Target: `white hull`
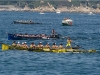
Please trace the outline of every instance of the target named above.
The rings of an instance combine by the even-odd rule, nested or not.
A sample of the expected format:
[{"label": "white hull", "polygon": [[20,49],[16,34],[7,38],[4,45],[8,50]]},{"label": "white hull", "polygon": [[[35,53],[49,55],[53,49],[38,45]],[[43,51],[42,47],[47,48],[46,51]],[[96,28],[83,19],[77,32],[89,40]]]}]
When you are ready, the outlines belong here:
[{"label": "white hull", "polygon": [[38,14],[46,14],[42,12],[41,12]]},{"label": "white hull", "polygon": [[66,19],[68,20],[62,20],[62,24],[65,25],[72,25],[73,23],[74,22],[70,19]]},{"label": "white hull", "polygon": [[90,11],[88,15],[96,15],[94,14],[91,12]]},{"label": "white hull", "polygon": [[60,14],[58,13],[62,13],[59,11],[57,12],[56,13]]}]

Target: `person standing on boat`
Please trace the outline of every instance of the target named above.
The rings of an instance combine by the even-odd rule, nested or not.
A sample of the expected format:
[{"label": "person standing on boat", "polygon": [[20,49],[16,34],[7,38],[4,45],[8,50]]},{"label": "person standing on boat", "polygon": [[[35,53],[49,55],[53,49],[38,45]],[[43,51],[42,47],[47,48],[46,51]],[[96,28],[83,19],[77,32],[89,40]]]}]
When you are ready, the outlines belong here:
[{"label": "person standing on boat", "polygon": [[52,32],[52,35],[55,35],[55,30],[53,28]]},{"label": "person standing on boat", "polygon": [[55,37],[56,33],[54,29],[52,31],[51,37]]},{"label": "person standing on boat", "polygon": [[72,49],[71,43],[72,41],[68,36],[66,48],[69,47]]}]

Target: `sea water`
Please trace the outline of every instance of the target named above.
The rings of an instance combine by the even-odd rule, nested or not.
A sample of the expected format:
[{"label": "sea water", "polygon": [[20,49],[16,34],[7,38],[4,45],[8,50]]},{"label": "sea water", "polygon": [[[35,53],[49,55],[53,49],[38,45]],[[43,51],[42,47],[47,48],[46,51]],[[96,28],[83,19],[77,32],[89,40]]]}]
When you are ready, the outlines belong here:
[{"label": "sea water", "polygon": [[[87,14],[89,13],[59,13],[61,14],[51,13],[40,14],[37,12],[9,12],[4,11],[0,12],[0,41],[1,43],[12,44],[12,42],[15,40],[8,40],[7,35],[7,33],[21,33],[26,34],[24,33],[31,34],[40,34],[44,33],[50,35],[53,28],[55,31],[63,36],[66,36],[71,38],[74,43],[80,46],[82,47],[80,48],[87,50],[91,49],[98,50],[98,52],[96,53],[54,53],[40,52],[36,52],[22,51],[14,50],[2,51],[1,48],[1,44],[0,47],[0,75],[100,75],[100,32],[100,14],[90,15]],[[33,42],[37,45],[40,42],[42,42],[44,46],[46,43],[50,43],[51,47],[54,42],[58,45],[61,43],[64,45],[62,46],[66,46],[67,41],[66,43],[67,38],[62,38],[64,39],[59,39],[41,40],[19,40],[15,41],[18,42],[19,41],[20,43],[25,42],[27,42],[28,46],[31,42]],[[24,24],[14,24],[13,21],[16,20],[31,20],[35,22],[39,22],[43,24],[28,24],[30,25]],[[62,20],[66,17],[71,18],[73,21],[73,26],[62,26]]]}]

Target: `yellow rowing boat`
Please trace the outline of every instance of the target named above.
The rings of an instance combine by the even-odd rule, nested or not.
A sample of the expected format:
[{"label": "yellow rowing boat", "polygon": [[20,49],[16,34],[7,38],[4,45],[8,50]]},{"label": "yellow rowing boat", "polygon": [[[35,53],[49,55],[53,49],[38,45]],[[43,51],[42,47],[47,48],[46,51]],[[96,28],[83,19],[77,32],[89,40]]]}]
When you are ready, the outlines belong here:
[{"label": "yellow rowing boat", "polygon": [[36,49],[32,49],[28,48],[30,49],[25,49],[16,47],[10,46],[6,44],[2,44],[2,49],[3,51],[8,50],[25,50],[29,51],[42,52],[50,52],[61,53],[70,52],[75,53],[73,52],[77,53],[75,52],[82,53],[95,53],[97,51],[95,50],[87,50],[73,49],[65,49],[67,48],[59,49],[53,49],[45,48],[41,49],[37,48]]}]

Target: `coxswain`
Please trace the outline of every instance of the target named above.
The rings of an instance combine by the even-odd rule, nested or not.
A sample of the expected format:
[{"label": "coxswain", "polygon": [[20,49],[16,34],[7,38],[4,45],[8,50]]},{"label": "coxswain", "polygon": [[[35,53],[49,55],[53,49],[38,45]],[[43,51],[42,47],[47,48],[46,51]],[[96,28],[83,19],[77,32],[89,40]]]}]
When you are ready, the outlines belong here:
[{"label": "coxswain", "polygon": [[40,42],[37,47],[40,49],[43,49],[44,45],[43,47],[42,42]]},{"label": "coxswain", "polygon": [[45,48],[49,48],[50,50],[50,46],[48,42],[45,46]]},{"label": "coxswain", "polygon": [[62,42],[59,46],[59,49],[63,49],[64,48],[62,44]]},{"label": "coxswain", "polygon": [[55,35],[55,30],[53,28],[52,32],[52,35]]},{"label": "coxswain", "polygon": [[52,49],[57,49],[58,47],[55,42],[54,44],[53,42]]},{"label": "coxswain", "polygon": [[72,49],[71,43],[72,41],[68,36],[66,48],[69,47]]},{"label": "coxswain", "polygon": [[30,45],[31,50],[32,49],[35,49],[36,47],[36,46],[33,41]]},{"label": "coxswain", "polygon": [[12,44],[12,46],[14,46],[15,48],[16,44],[16,42],[15,40]]}]

